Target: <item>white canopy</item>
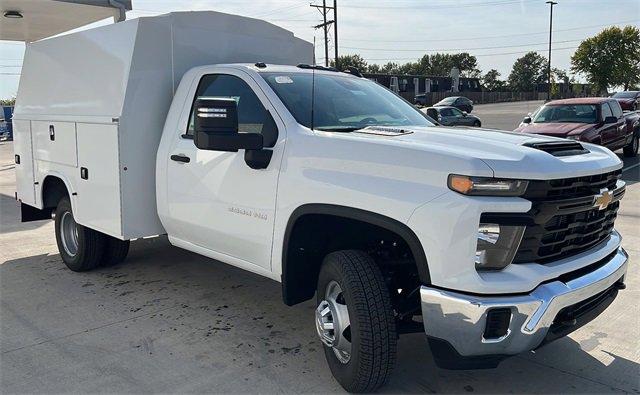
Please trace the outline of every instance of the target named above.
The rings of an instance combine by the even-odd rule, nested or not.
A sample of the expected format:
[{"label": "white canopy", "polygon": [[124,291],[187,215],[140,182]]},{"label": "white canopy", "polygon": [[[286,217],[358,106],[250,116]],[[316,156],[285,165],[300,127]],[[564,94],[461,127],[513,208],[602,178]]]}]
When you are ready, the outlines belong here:
[{"label": "white canopy", "polygon": [[117,21],[125,20],[125,11],[132,9],[131,0],[0,0],[0,40],[32,42],[74,29],[112,16]]}]

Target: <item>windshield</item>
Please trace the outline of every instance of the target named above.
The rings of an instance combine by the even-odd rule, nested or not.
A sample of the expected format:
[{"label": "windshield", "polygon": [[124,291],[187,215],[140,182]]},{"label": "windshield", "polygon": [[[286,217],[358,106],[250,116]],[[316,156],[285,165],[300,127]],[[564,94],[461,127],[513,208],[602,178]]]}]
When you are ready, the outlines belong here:
[{"label": "windshield", "polygon": [[614,98],[634,98],[636,94],[636,92],[633,92],[626,91],[622,92],[618,92],[613,95]]},{"label": "windshield", "polygon": [[597,123],[597,105],[582,104],[580,105],[550,105],[544,106],[536,113],[532,119],[534,123]]},{"label": "windshield", "polygon": [[262,76],[279,97],[287,108],[299,123],[309,128],[330,131],[351,131],[371,126],[434,126],[421,112],[404,100],[385,88],[370,80],[355,78],[340,74],[308,73],[297,73],[261,73]]}]

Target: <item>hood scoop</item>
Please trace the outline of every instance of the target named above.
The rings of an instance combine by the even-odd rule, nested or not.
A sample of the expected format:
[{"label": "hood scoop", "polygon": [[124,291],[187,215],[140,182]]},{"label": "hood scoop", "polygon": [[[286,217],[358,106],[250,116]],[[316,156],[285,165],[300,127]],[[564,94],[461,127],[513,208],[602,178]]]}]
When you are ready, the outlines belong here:
[{"label": "hood scoop", "polygon": [[375,135],[390,137],[394,137],[413,133],[412,131],[394,127],[378,126],[369,126],[359,130],[354,133],[357,133]]},{"label": "hood scoop", "polygon": [[580,155],[586,154],[590,152],[586,149],[579,143],[574,141],[561,141],[557,142],[534,142],[522,144],[525,146],[543,151],[557,157]]}]

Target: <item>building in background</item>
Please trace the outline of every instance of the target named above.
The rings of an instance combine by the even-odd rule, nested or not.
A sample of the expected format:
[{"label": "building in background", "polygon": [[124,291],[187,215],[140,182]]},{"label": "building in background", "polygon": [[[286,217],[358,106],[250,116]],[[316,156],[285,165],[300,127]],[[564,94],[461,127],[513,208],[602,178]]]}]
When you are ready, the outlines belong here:
[{"label": "building in background", "polygon": [[[409,101],[414,102],[415,96],[429,92],[451,92],[455,91],[452,87],[452,78],[447,76],[406,75],[396,74],[381,74],[363,73],[364,77],[377,82],[393,90]],[[459,77],[458,92],[482,92],[482,87],[479,78],[473,78]]]}]

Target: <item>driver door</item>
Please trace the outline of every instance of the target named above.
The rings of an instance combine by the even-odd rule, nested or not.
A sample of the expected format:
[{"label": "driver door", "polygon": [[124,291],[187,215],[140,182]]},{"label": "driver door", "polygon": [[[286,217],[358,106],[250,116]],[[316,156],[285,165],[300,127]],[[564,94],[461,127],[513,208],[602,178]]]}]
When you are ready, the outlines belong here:
[{"label": "driver door", "polygon": [[[185,248],[193,247],[208,250],[209,255],[221,260],[239,265],[253,265],[270,270],[272,241],[280,160],[284,149],[284,125],[260,88],[250,76],[241,71],[230,69],[226,72],[202,75],[197,88],[192,87],[191,102],[184,105],[191,111],[185,110],[181,122],[183,129],[174,131],[180,136],[171,148],[167,174],[168,196],[168,231],[171,237],[188,244]],[[201,96],[221,98],[233,98],[237,103],[239,127],[239,133],[264,133],[264,128],[274,124],[267,121],[269,113],[275,122],[279,133],[273,142],[265,141],[265,147],[273,147],[273,155],[267,169],[255,170],[249,167],[245,161],[245,149],[234,152],[224,152],[198,149],[193,142],[193,101]]]}]

